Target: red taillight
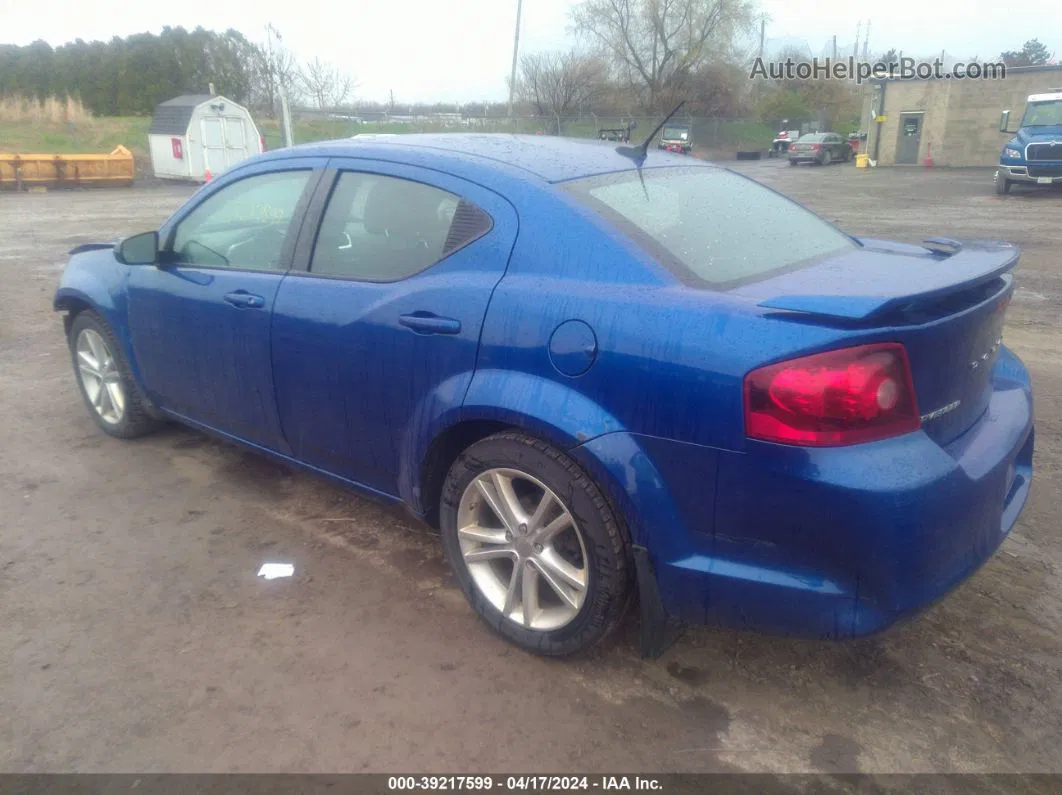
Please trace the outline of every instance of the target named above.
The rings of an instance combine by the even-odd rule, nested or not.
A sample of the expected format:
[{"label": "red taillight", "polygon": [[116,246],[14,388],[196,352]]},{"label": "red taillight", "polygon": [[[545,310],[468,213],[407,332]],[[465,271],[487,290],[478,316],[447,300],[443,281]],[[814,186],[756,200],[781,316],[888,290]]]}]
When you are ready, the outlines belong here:
[{"label": "red taillight", "polygon": [[873,441],[917,430],[920,422],[906,349],[900,343],[879,343],[826,352],[767,366],[751,372],[745,377],[745,409],[746,435],[754,439],[804,446],[837,446]]},{"label": "red taillight", "polygon": [[815,151],[817,151],[821,148],[819,144],[811,144],[811,149]]},{"label": "red taillight", "polygon": [[790,143],[788,147],[790,151],[795,151],[797,147],[796,143],[794,142],[795,143]]}]

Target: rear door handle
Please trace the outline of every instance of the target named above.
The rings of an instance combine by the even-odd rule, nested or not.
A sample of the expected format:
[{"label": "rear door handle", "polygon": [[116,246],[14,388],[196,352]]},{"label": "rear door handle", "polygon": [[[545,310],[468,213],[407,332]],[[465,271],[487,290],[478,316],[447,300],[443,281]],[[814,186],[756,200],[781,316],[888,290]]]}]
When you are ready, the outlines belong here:
[{"label": "rear door handle", "polygon": [[425,312],[402,315],[398,318],[400,324],[418,333],[425,334],[458,334],[461,330],[461,324],[457,319],[439,316]]},{"label": "rear door handle", "polygon": [[224,300],[231,305],[241,308],[262,308],[265,304],[265,300],[262,296],[249,293],[242,290],[238,290],[224,295]]}]

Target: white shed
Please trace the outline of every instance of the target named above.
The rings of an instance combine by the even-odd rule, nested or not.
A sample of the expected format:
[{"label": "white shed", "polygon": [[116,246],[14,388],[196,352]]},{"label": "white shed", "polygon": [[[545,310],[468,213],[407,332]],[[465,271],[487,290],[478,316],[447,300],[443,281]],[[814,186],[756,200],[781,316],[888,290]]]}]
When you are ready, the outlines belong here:
[{"label": "white shed", "polygon": [[206,181],[208,170],[212,178],[239,162],[264,150],[264,142],[248,110],[223,96],[202,94],[198,95],[183,95],[159,104],[156,108],[148,134],[150,152],[155,176],[161,178]]}]

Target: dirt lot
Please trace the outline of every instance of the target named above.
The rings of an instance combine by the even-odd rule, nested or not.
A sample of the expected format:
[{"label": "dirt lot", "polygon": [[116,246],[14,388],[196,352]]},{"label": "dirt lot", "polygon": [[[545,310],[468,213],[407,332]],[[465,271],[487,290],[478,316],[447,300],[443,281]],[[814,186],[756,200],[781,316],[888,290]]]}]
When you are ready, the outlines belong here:
[{"label": "dirt lot", "polygon": [[[617,640],[588,658],[566,662],[543,661],[514,650],[481,627],[448,577],[436,538],[401,517],[317,480],[176,427],[134,444],[99,434],[79,401],[51,297],[69,247],[149,228],[179,206],[189,189],[151,186],[126,190],[0,196],[0,485],[0,771],[556,771],[1062,771],[1062,539],[1057,506],[1062,498],[1062,192],[994,196],[988,172],[798,168],[767,161],[742,168],[856,232],[916,242],[931,234],[1009,239],[1025,248],[1005,339],[1029,364],[1037,393],[1036,473],[1031,503],[999,554],[956,593],[919,619],[876,638],[842,644],[797,641],[709,628],[693,628],[658,662],[638,659],[633,620]],[[265,583],[254,572],[266,560],[294,561],[297,576]]]}]

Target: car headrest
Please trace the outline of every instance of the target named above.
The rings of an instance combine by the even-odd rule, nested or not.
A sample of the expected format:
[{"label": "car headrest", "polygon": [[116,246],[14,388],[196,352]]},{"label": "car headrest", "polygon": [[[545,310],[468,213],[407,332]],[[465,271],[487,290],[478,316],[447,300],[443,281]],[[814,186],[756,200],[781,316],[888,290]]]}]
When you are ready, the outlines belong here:
[{"label": "car headrest", "polygon": [[371,234],[384,234],[388,232],[392,235],[406,233],[417,236],[422,236],[438,224],[437,200],[432,190],[411,190],[408,184],[401,180],[383,179],[372,187],[367,197],[364,216],[365,230]]}]

